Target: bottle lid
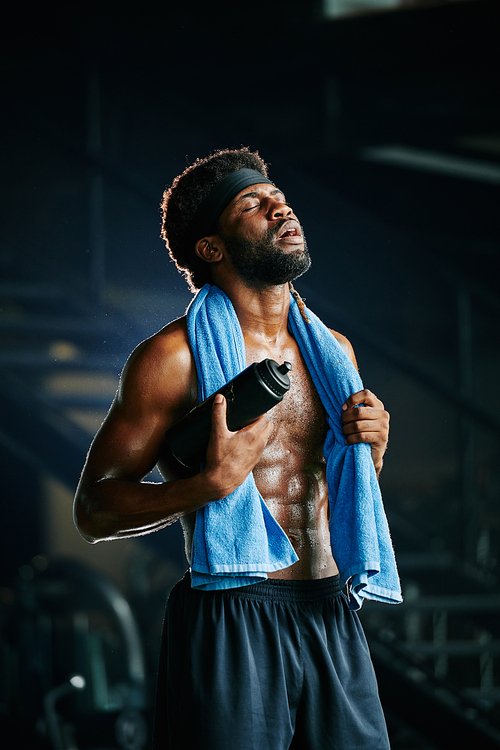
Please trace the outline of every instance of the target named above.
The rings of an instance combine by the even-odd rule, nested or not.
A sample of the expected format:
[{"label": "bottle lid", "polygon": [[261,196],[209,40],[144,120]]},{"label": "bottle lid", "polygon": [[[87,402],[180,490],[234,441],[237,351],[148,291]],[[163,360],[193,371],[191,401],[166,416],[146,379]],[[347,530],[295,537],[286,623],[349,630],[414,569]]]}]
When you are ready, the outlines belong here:
[{"label": "bottle lid", "polygon": [[284,362],[281,366],[275,361],[271,359],[264,359],[256,365],[257,371],[261,379],[270,391],[280,398],[290,389],[290,383],[288,372],[293,368],[289,362]]}]

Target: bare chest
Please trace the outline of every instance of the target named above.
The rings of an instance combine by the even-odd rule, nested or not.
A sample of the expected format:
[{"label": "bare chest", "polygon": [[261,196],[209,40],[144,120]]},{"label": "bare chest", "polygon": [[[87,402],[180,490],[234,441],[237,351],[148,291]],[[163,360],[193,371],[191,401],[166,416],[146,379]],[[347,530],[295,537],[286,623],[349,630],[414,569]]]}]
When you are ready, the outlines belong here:
[{"label": "bare chest", "polygon": [[[325,411],[312,380],[298,349],[295,345],[292,350],[287,352],[281,359],[276,357],[280,364],[285,359],[293,365],[289,374],[290,380],[290,389],[285,395],[282,401],[268,413],[273,425],[273,430],[263,455],[261,464],[276,460],[285,454],[293,454],[304,466],[310,463],[323,462],[323,448],[327,430],[327,423]],[[249,362],[258,360],[252,360],[248,357]]]}]

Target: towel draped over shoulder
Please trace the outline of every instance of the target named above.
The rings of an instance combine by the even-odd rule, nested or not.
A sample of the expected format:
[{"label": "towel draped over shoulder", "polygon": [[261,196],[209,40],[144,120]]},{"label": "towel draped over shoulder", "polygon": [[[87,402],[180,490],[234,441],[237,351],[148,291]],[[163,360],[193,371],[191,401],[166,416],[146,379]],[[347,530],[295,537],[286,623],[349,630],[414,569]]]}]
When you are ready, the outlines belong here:
[{"label": "towel draped over shoulder", "polygon": [[[342,406],[350,395],[363,389],[359,374],[329,329],[309,310],[305,308],[306,321],[302,316],[295,298],[290,294],[289,329],[298,345],[327,415],[328,430],[324,451],[330,508],[330,533],[332,552],[340,572],[342,585],[347,585],[350,608],[360,609],[364,598],[393,603],[402,602],[399,579],[382,499],[368,444],[345,445],[341,419]],[[298,559],[289,539],[273,517],[258,491],[252,473],[233,493],[222,500],[210,503],[197,511],[191,562],[192,587],[203,589],[226,589],[254,583],[266,578],[268,573],[288,567]],[[187,312],[188,335],[197,370],[199,400],[204,400],[246,368],[244,339],[235,311],[227,295],[217,287],[206,284],[194,298]]]}]

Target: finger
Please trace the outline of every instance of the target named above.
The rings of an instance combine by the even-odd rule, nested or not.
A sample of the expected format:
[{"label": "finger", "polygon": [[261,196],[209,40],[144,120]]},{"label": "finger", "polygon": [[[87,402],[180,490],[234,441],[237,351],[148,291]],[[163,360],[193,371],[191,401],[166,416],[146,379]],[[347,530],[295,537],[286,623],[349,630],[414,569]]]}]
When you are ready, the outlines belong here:
[{"label": "finger", "polygon": [[379,432],[362,431],[364,432],[348,434],[345,438],[345,444],[350,445],[362,443],[366,443],[370,445],[382,446],[387,442]]},{"label": "finger", "polygon": [[258,439],[262,439],[265,446],[270,436],[273,426],[273,424],[268,413],[265,413],[255,421],[240,430],[240,432],[247,432],[252,433]]},{"label": "finger", "polygon": [[352,422],[367,420],[380,420],[388,423],[390,418],[388,413],[385,410],[374,407],[357,407],[348,409],[341,414],[341,419],[344,424]]},{"label": "finger", "polygon": [[344,410],[358,406],[361,404],[372,407],[384,409],[383,403],[368,389],[365,389],[353,394],[347,399],[342,408]]},{"label": "finger", "polygon": [[382,420],[360,420],[355,422],[350,422],[343,425],[342,430],[343,434],[346,435],[363,432],[384,433],[388,432],[387,423]]},{"label": "finger", "polygon": [[[212,434],[218,438],[227,437],[237,434],[228,430],[227,423],[227,401],[222,394],[216,394],[212,407]],[[258,438],[261,433],[265,432],[263,446],[267,443],[272,427],[268,412],[266,413],[253,422],[236,432],[246,433],[250,433],[249,437]]]},{"label": "finger", "polygon": [[212,407],[212,432],[219,433],[227,431],[227,424],[226,417],[227,403],[225,397],[221,394],[216,394],[214,400]]},{"label": "finger", "polygon": [[253,424],[259,427],[264,430],[268,430],[272,429],[273,423],[270,416],[269,412],[266,412],[257,419]]}]

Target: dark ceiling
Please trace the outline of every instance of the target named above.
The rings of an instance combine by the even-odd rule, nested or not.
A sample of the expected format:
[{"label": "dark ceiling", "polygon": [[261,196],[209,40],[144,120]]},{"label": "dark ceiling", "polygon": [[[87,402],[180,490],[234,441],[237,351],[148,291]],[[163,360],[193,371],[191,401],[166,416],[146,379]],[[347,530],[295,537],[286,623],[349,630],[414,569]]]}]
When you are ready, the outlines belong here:
[{"label": "dark ceiling", "polygon": [[[500,166],[498,3],[494,0],[447,3],[327,21],[321,15],[321,3],[308,0],[257,2],[247,6],[224,2],[150,3],[78,3],[11,7],[4,28],[1,71],[4,108],[2,119],[2,242],[31,264],[43,254],[56,268],[71,241],[77,274],[84,269],[86,212],[85,177],[91,155],[98,159],[111,183],[124,191],[120,208],[110,204],[109,225],[123,252],[124,234],[133,240],[124,252],[131,252],[140,235],[160,251],[157,219],[148,219],[151,235],[144,235],[140,215],[157,207],[164,186],[186,163],[214,148],[246,144],[259,150],[277,169],[277,181],[290,165],[386,221],[425,239],[432,250],[460,261],[467,271],[470,242],[474,242],[476,256],[486,267],[498,250],[497,183],[453,177],[363,158],[366,148],[397,144]],[[93,80],[99,85],[100,145],[92,150],[89,92]],[[136,212],[136,224],[118,214]]]}]

